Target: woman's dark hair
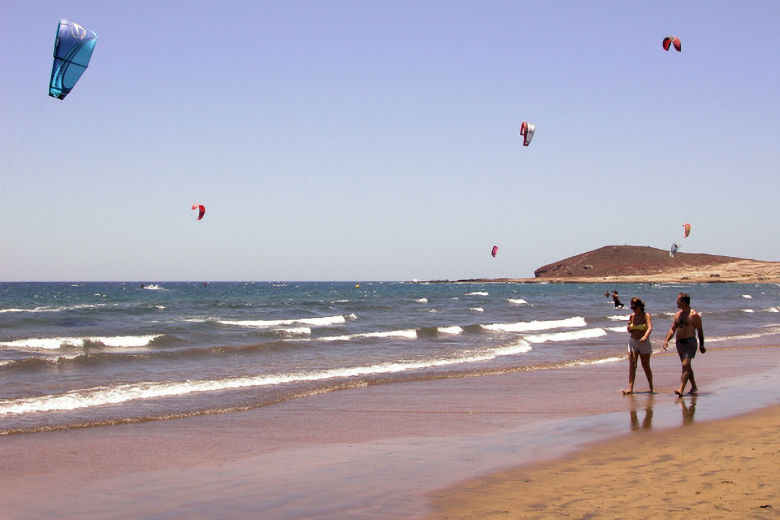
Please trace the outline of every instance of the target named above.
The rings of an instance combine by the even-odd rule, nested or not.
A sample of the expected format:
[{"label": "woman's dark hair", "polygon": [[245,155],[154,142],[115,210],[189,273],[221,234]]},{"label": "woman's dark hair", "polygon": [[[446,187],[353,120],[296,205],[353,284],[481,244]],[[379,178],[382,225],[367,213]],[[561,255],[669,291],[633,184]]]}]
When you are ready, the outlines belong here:
[{"label": "woman's dark hair", "polygon": [[642,312],[644,312],[645,306],[644,302],[639,298],[634,296],[631,300],[631,307],[639,307]]}]

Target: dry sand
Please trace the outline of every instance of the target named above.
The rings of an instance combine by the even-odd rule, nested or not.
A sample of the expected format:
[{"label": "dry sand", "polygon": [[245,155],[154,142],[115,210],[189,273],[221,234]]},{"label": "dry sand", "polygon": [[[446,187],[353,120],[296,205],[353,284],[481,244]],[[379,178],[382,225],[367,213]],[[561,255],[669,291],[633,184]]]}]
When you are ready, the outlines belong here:
[{"label": "dry sand", "polygon": [[507,471],[476,479],[434,494],[433,503],[436,510],[431,519],[462,519],[635,518],[650,519],[705,518],[709,519],[780,518],[780,405],[726,420],[692,424],[679,428],[657,432],[639,431],[615,440],[600,442],[562,459]]}]

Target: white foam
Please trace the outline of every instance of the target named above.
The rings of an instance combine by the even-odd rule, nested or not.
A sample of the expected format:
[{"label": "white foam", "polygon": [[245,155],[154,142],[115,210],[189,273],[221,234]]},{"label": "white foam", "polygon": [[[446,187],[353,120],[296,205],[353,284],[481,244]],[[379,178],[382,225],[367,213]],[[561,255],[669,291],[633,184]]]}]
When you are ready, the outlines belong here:
[{"label": "white foam", "polygon": [[607,319],[614,321],[628,321],[630,316],[630,315],[626,314],[628,315],[618,315],[608,316]]},{"label": "white foam", "polygon": [[594,360],[586,361],[576,361],[564,364],[563,366],[568,367],[580,366],[587,365],[594,365],[624,361],[626,357],[622,356],[620,357],[613,357]]},{"label": "white foam", "polygon": [[438,327],[438,332],[443,334],[447,334],[456,335],[460,334],[463,332],[463,328],[459,326],[449,326],[445,327]]},{"label": "white foam", "polygon": [[472,307],[468,310],[475,312],[484,312],[484,309],[480,307]]},{"label": "white foam", "polygon": [[33,309],[18,308],[0,309],[0,313],[22,312],[27,313],[58,312],[73,310],[89,309],[105,307],[107,304],[78,304],[73,306],[55,307],[46,306],[31,308]]},{"label": "white foam", "polygon": [[488,296],[489,294],[488,292],[480,291],[475,291],[477,292],[465,293],[464,294],[464,295],[469,296]]},{"label": "white foam", "polygon": [[53,350],[68,346],[75,347],[82,347],[88,342],[102,344],[109,347],[142,347],[147,346],[155,339],[163,335],[161,334],[153,334],[155,335],[100,337],[101,336],[89,337],[66,337],[44,338],[29,338],[6,342],[0,342],[0,346],[12,348]]},{"label": "white foam", "polygon": [[511,304],[516,305],[528,304],[526,303],[528,302],[523,299],[515,299],[510,298],[506,300]]},{"label": "white foam", "polygon": [[627,331],[626,327],[609,327],[605,329],[612,332],[627,332]]},{"label": "white foam", "polygon": [[774,306],[772,307],[768,307],[770,308],[765,309],[765,312],[780,312],[780,310],[778,307]]},{"label": "white foam", "polygon": [[356,319],[356,315],[352,314],[347,316],[333,316],[314,318],[300,318],[277,320],[217,320],[218,324],[229,325],[252,328],[270,328],[298,324],[325,327],[333,325],[343,324],[349,319]]},{"label": "white foam", "polygon": [[456,357],[411,361],[387,362],[374,365],[338,368],[311,372],[301,372],[281,374],[262,375],[214,380],[194,380],[175,382],[147,382],[90,388],[70,391],[68,393],[9,400],[0,400],[0,415],[20,414],[72,410],[99,406],[120,404],[131,401],[181,396],[190,394],[286,384],[401,372],[422,369],[449,366],[466,363],[488,361],[498,356],[527,352],[531,347],[522,341],[513,345],[484,351],[468,352]]},{"label": "white foam", "polygon": [[707,337],[705,345],[710,343],[717,342],[729,341],[733,340],[754,339],[763,337],[774,333],[770,332],[768,333],[754,333],[748,334],[736,335],[717,337]]},{"label": "white foam", "polygon": [[514,323],[498,324],[482,325],[482,328],[490,331],[507,332],[521,332],[547,330],[557,328],[583,327],[587,324],[584,318],[579,316],[558,320],[542,321],[520,322]]},{"label": "white foam", "polygon": [[524,340],[523,340],[511,345],[500,347],[495,348],[491,350],[496,357],[500,356],[511,355],[526,353],[532,350],[532,346]]},{"label": "white foam", "polygon": [[383,331],[335,336],[327,336],[316,338],[323,341],[345,341],[353,339],[366,338],[394,338],[417,339],[417,329],[403,329],[405,330]]},{"label": "white foam", "polygon": [[421,298],[413,300],[418,303],[427,303],[430,301],[426,298]]},{"label": "white foam", "polygon": [[584,330],[561,332],[524,336],[525,340],[531,343],[540,343],[551,342],[572,341],[594,338],[604,336],[607,334],[605,330],[601,328],[593,328]]},{"label": "white foam", "polygon": [[742,298],[747,299],[752,299],[752,296],[747,294],[743,294],[742,297]]},{"label": "white foam", "polygon": [[143,289],[148,290],[152,290],[163,291],[167,290],[162,287],[156,284],[149,284],[151,285],[147,285],[143,286]]},{"label": "white foam", "polygon": [[11,400],[0,401],[0,415],[21,414],[41,412],[73,410],[97,406],[121,404],[130,401],[180,396],[197,393],[315,381],[330,379],[403,372],[413,370],[449,366],[466,363],[488,361],[500,356],[521,354],[530,351],[532,346],[521,340],[514,344],[482,351],[466,352],[456,357],[411,361],[389,362],[366,366],[348,367],[309,372],[263,375],[215,380],[194,380],[179,382],[147,382],[74,390],[67,393]]},{"label": "white foam", "polygon": [[745,309],[741,309],[742,312],[749,313],[754,313],[755,311],[754,309],[746,308]]}]

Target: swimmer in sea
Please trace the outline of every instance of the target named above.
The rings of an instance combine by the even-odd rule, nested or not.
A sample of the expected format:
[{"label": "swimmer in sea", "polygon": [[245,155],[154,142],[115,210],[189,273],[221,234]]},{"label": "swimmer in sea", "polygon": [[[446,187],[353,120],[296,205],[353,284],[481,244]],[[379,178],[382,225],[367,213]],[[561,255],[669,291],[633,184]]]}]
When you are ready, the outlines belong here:
[{"label": "swimmer in sea", "polygon": [[613,300],[615,309],[616,308],[621,308],[621,310],[624,306],[624,304],[620,301],[618,293],[616,290],[613,290],[612,295]]},{"label": "swimmer in sea", "polygon": [[633,312],[629,317],[628,330],[630,337],[628,343],[629,377],[628,387],[622,392],[625,396],[633,393],[638,359],[640,360],[650,388],[650,393],[654,393],[652,372],[650,366],[650,358],[652,349],[649,337],[653,329],[651,315],[645,311],[645,307],[644,302],[639,298],[635,297],[631,299],[630,306]]},{"label": "swimmer in sea", "polygon": [[672,337],[676,335],[676,347],[682,364],[681,385],[674,393],[679,397],[683,395],[686,385],[690,380],[691,386],[690,393],[695,394],[698,389],[694,378],[694,374],[691,363],[696,354],[697,346],[696,336],[698,335],[698,348],[701,353],[705,353],[703,329],[701,315],[695,310],[690,307],[690,295],[682,292],[677,296],[677,306],[680,310],[674,316],[671,328],[668,332],[663,345],[664,350],[668,350],[668,343]]}]

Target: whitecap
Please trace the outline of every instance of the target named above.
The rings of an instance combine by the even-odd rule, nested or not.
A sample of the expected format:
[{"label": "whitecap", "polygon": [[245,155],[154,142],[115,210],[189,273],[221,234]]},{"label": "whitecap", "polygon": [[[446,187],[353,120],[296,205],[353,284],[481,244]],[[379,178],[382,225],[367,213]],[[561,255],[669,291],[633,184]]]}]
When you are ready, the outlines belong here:
[{"label": "whitecap", "polygon": [[426,359],[417,361],[388,362],[365,366],[346,367],[314,371],[249,376],[210,380],[192,380],[172,382],[144,382],[95,387],[75,390],[64,393],[0,401],[0,415],[11,415],[42,412],[73,410],[106,405],[114,405],[132,401],[176,397],[190,394],[297,383],[319,381],[336,378],[349,378],[457,365],[465,363],[489,361],[499,356],[527,352],[531,347],[526,343],[521,341],[515,344],[486,351],[477,351],[467,352],[455,357]]},{"label": "whitecap", "polygon": [[84,347],[87,342],[99,344],[110,347],[142,347],[147,346],[157,338],[163,336],[162,334],[155,334],[151,335],[131,336],[113,336],[109,337],[103,336],[77,337],[32,338],[28,338],[5,342],[0,342],[0,346],[4,346],[9,348],[54,350],[64,347]]},{"label": "whitecap", "polygon": [[564,341],[573,341],[601,337],[606,335],[606,331],[602,327],[582,330],[541,334],[524,336],[525,340],[531,343],[557,342]]},{"label": "whitecap", "polygon": [[369,338],[394,338],[417,339],[417,329],[402,329],[404,330],[382,331],[363,333],[359,333],[336,336],[324,336],[316,339],[324,341],[347,341],[352,339]]},{"label": "whitecap", "polygon": [[460,334],[463,332],[463,328],[459,326],[447,326],[443,327],[438,327],[438,332],[444,334],[448,334],[455,335]]},{"label": "whitecap", "polygon": [[520,332],[544,330],[559,328],[583,327],[587,324],[584,318],[578,316],[565,319],[557,320],[523,322],[499,324],[482,325],[482,329],[501,332]]},{"label": "whitecap", "polygon": [[323,327],[327,327],[333,325],[343,324],[349,319],[354,319],[358,318],[353,314],[346,316],[341,315],[313,318],[300,318],[273,320],[216,320],[219,324],[253,328],[270,328],[288,325],[299,324]]}]

